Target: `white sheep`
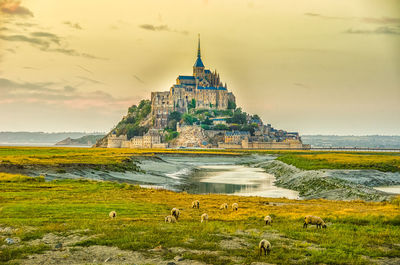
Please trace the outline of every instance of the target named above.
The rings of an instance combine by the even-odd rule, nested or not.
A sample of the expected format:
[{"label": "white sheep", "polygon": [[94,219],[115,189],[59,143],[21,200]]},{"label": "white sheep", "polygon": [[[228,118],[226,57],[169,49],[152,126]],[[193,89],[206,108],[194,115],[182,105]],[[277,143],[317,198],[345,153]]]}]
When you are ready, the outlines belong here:
[{"label": "white sheep", "polygon": [[326,224],[325,223],[321,218],[317,216],[313,216],[309,215],[305,217],[304,220],[303,228],[307,228],[307,225],[311,224],[312,225],[316,225],[317,228],[327,228]]},{"label": "white sheep", "polygon": [[265,257],[266,256],[268,252],[268,256],[269,255],[271,250],[271,246],[270,242],[264,239],[262,239],[259,244],[259,256],[261,256],[264,251],[264,253]]},{"label": "white sheep", "polygon": [[208,214],[204,213],[201,215],[201,223],[203,223],[203,221],[206,222],[208,222]]},{"label": "white sheep", "polygon": [[264,220],[267,226],[269,224],[270,226],[272,222],[272,218],[269,216],[265,216]]},{"label": "white sheep", "polygon": [[232,210],[236,211],[235,210],[237,211],[238,209],[238,204],[237,203],[233,203],[232,206]]},{"label": "white sheep", "polygon": [[200,205],[200,204],[199,200],[196,200],[192,202],[192,208],[195,208],[199,209]]},{"label": "white sheep", "polygon": [[165,217],[165,222],[168,223],[176,223],[176,218],[173,216],[171,215],[169,215]]},{"label": "white sheep", "polygon": [[171,215],[175,217],[176,219],[177,221],[180,215],[180,213],[179,209],[175,208],[174,207],[171,211]]},{"label": "white sheep", "polygon": [[227,203],[223,203],[220,207],[221,210],[225,210],[228,209],[228,204]]},{"label": "white sheep", "polygon": [[109,217],[113,219],[116,218],[116,214],[117,215],[115,211],[111,211],[109,214]]}]

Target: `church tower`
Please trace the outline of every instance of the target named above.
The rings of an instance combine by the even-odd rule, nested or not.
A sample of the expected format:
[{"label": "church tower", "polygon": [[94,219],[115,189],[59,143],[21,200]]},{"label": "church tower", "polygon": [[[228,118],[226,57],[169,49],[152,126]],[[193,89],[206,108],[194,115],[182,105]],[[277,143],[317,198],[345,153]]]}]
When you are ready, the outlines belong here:
[{"label": "church tower", "polygon": [[205,74],[204,71],[205,68],[203,63],[201,59],[200,41],[200,33],[198,36],[198,47],[197,58],[195,63],[193,67],[193,76],[198,77],[204,77]]}]

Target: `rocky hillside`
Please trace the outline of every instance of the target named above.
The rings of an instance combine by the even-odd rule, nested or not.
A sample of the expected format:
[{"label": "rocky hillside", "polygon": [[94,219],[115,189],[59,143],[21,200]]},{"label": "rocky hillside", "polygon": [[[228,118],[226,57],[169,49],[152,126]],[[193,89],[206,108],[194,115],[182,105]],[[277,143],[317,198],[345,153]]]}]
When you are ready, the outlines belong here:
[{"label": "rocky hillside", "polygon": [[116,132],[117,136],[122,135],[127,135],[128,139],[129,139],[135,136],[140,136],[147,132],[151,126],[151,120],[149,117],[151,110],[151,100],[141,100],[138,106],[134,105],[129,108],[127,115],[123,117],[121,121],[106,135],[103,138],[99,139],[93,147],[107,147],[107,138],[111,133]]},{"label": "rocky hillside", "polygon": [[78,146],[91,146],[95,143],[100,139],[104,137],[104,135],[86,135],[88,136],[83,136],[79,138],[73,139],[69,137],[68,137],[65,139],[56,143],[55,145],[64,146],[71,146],[69,145]]}]

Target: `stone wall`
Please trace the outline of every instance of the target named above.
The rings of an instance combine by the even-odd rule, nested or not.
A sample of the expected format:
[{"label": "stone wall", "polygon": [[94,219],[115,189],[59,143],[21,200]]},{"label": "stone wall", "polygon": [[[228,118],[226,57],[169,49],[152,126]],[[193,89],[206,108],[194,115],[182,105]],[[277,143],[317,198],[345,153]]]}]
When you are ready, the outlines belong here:
[{"label": "stone wall", "polygon": [[218,143],[218,147],[220,148],[231,149],[309,149],[310,147],[309,145],[305,145],[303,144],[299,141],[295,141],[273,142],[249,142],[245,140],[244,140],[240,143],[242,144],[230,143]]},{"label": "stone wall", "polygon": [[127,141],[127,137],[126,135],[122,135],[118,136],[115,134],[113,134],[108,137],[107,146],[107,148],[121,148],[124,141]]},{"label": "stone wall", "polygon": [[177,147],[203,147],[203,142],[207,142],[207,137],[205,134],[204,130],[199,126],[194,125],[190,126],[188,125],[186,126],[182,126],[178,127],[179,136],[174,141],[174,145]]},{"label": "stone wall", "polygon": [[153,118],[153,127],[158,129],[159,128],[164,128],[167,124],[168,120],[168,116],[171,111],[173,111],[173,106],[171,101],[170,100],[170,92],[166,91],[168,92],[152,92],[151,95],[152,113],[151,111]]}]

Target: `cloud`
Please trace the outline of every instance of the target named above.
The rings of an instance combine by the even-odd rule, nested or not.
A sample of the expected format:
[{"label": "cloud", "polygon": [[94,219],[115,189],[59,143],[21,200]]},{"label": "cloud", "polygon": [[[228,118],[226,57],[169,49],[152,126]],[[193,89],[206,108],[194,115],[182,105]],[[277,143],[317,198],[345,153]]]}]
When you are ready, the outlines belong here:
[{"label": "cloud", "polygon": [[30,27],[37,26],[37,24],[26,22],[17,22],[19,23],[15,23],[15,25],[20,26],[26,27]]},{"label": "cloud", "polygon": [[320,14],[314,13],[306,13],[303,15],[316,17],[322,16]]},{"label": "cloud", "polygon": [[86,58],[91,59],[97,59],[106,60],[106,58],[99,57],[89,54],[80,52],[74,49],[67,48],[67,43],[62,42],[62,38],[54,34],[46,32],[34,32],[29,35],[31,36],[19,35],[0,35],[0,39],[8,41],[19,42],[23,42],[28,43],[44,52],[52,52],[64,54],[70,56],[77,56]]},{"label": "cloud", "polygon": [[143,24],[139,26],[141,28],[146,30],[155,31],[170,31],[167,25],[153,26],[155,25],[147,24]]},{"label": "cloud", "polygon": [[400,24],[400,18],[386,17],[377,18],[375,17],[339,17],[329,16],[317,13],[304,13],[305,16],[313,17],[317,18],[326,19],[348,20],[356,20],[362,22],[370,23],[375,24]]},{"label": "cloud", "polygon": [[400,30],[392,27],[388,27],[384,26],[386,27],[379,27],[375,29],[371,30],[350,29],[349,29],[344,33],[351,34],[371,34],[394,35],[400,35]]},{"label": "cloud", "polygon": [[34,32],[30,34],[32,35],[31,36],[42,38],[47,38],[51,41],[59,45],[60,43],[60,37],[59,37],[56,35],[51,33],[45,32]]},{"label": "cloud", "polygon": [[0,12],[5,14],[21,16],[28,16],[32,17],[34,16],[32,12],[28,8],[21,6],[21,1],[11,0],[0,0]]},{"label": "cloud", "polygon": [[81,76],[78,76],[76,77],[82,80],[87,81],[94,84],[104,84],[103,82],[89,78]]},{"label": "cloud", "polygon": [[145,83],[143,80],[136,75],[133,75],[134,78],[139,82],[143,84]]},{"label": "cloud", "polygon": [[137,99],[129,98],[117,98],[103,91],[99,90],[88,92],[79,91],[76,87],[68,85],[62,85],[58,83],[46,82],[47,83],[33,82],[18,82],[0,77],[0,104],[33,103],[63,106],[72,109],[90,109],[97,106],[100,109],[118,109],[125,108],[133,103]]},{"label": "cloud", "polygon": [[81,28],[80,24],[71,22],[72,21],[66,21],[62,23],[66,25],[67,25],[72,28],[74,29],[81,30],[82,30],[82,26]]},{"label": "cloud", "polygon": [[93,72],[84,67],[83,67],[79,65],[76,66],[87,72],[91,74],[93,74]]},{"label": "cloud", "polygon": [[22,35],[10,35],[8,36],[0,35],[0,39],[8,41],[19,42],[25,42],[40,48],[43,49],[47,49],[49,46],[49,42],[46,40],[41,39],[39,38],[35,38],[29,37]]},{"label": "cloud", "polygon": [[74,87],[67,85],[69,86],[64,86],[64,91],[70,93],[71,92],[75,92],[77,89]]},{"label": "cloud", "polygon": [[181,31],[169,28],[168,25],[161,25],[157,26],[150,24],[141,24],[143,25],[139,25],[139,27],[145,30],[152,31],[161,31],[172,32],[179,33],[184,35],[188,35],[189,32],[187,31]]},{"label": "cloud", "polygon": [[32,67],[27,66],[23,67],[23,69],[34,70],[38,70],[38,68],[36,68]]},{"label": "cloud", "polygon": [[48,91],[46,92],[55,91],[52,89],[48,87],[55,84],[51,82],[37,83],[31,83],[27,82],[21,83],[15,82],[11,80],[3,78],[0,78],[0,87],[2,91],[6,90],[8,91],[16,89],[33,92],[34,91]]},{"label": "cloud", "polygon": [[363,21],[368,23],[383,24],[400,24],[400,18],[394,18],[386,17],[376,18],[366,17],[361,19],[363,20]]},{"label": "cloud", "polygon": [[317,18],[325,19],[342,20],[352,20],[357,18],[351,17],[342,17],[328,16],[317,13],[304,13],[305,17],[306,16]]},{"label": "cloud", "polygon": [[107,58],[99,57],[90,54],[78,52],[77,50],[64,48],[57,48],[53,49],[48,49],[45,51],[52,52],[60,53],[71,56],[75,56],[82,57],[90,59],[107,60]]}]

